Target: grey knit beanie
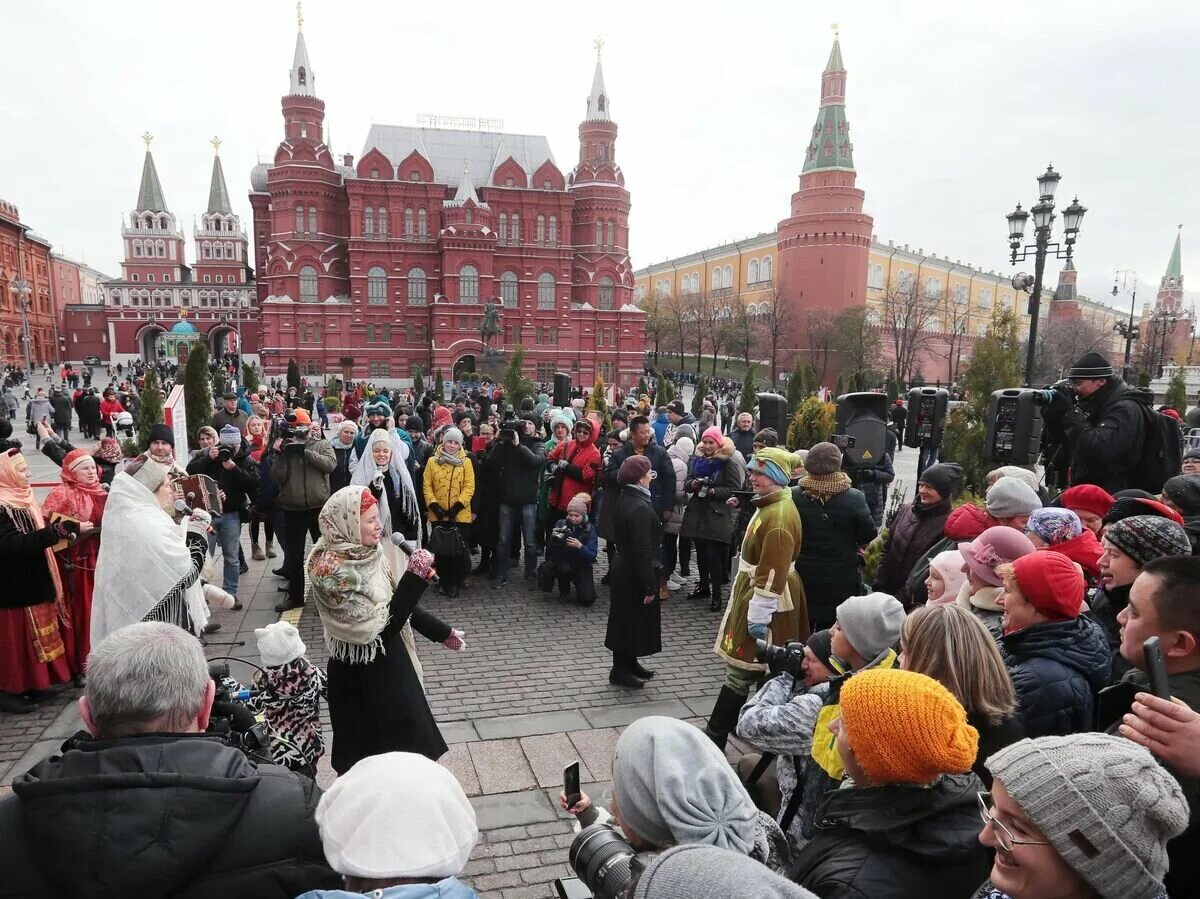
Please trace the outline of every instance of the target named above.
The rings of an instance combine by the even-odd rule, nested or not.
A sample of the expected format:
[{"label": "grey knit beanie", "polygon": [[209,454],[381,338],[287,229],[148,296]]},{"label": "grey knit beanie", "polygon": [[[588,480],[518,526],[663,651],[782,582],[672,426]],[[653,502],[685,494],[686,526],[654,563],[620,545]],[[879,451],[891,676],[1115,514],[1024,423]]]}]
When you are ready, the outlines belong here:
[{"label": "grey knit beanie", "polygon": [[1107,526],[1104,532],[1104,539],[1131,558],[1139,567],[1143,567],[1151,561],[1164,556],[1191,556],[1191,545],[1186,530],[1175,522],[1155,515],[1136,515],[1115,522]]},{"label": "grey knit beanie", "polygon": [[1035,490],[1023,481],[1013,477],[1004,476],[998,479],[986,493],[986,506],[988,514],[998,519],[1005,519],[1030,513],[1043,505]]},{"label": "grey knit beanie", "polygon": [[689,844],[672,848],[656,856],[641,874],[633,893],[634,899],[708,899],[725,899],[736,896],[754,897],[758,899],[816,899],[814,894],[776,874],[763,864],[742,853],[701,844]]},{"label": "grey knit beanie", "polygon": [[621,820],[639,836],[656,846],[697,843],[731,849],[746,855],[755,846],[757,809],[724,755],[700,729],[677,719],[660,716],[640,717],[623,732],[616,745],[612,768],[613,791]]},{"label": "grey knit beanie", "polygon": [[898,642],[905,617],[903,606],[896,598],[886,593],[876,592],[863,596],[851,596],[837,606],[835,613],[836,619],[850,645],[869,662]]},{"label": "grey knit beanie", "polygon": [[842,463],[842,452],[837,446],[829,442],[820,442],[810,448],[804,462],[805,471],[809,474],[816,475],[827,475],[840,471]]},{"label": "grey knit beanie", "polygon": [[1105,899],[1152,899],[1164,892],[1163,877],[1168,868],[1166,843],[1186,829],[1190,813],[1180,785],[1145,749],[1119,736],[1084,732],[1071,736],[1024,739],[987,758],[986,767],[1044,834],[1064,860]]}]

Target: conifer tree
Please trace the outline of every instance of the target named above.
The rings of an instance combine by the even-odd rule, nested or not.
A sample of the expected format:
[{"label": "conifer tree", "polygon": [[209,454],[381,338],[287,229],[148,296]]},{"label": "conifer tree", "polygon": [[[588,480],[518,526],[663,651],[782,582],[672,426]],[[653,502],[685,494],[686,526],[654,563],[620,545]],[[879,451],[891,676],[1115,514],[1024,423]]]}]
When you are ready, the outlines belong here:
[{"label": "conifer tree", "polygon": [[139,394],[139,405],[135,441],[125,441],[129,444],[125,448],[126,454],[132,456],[146,451],[150,441],[149,433],[152,426],[164,422],[163,398],[157,375],[153,368],[148,368],[145,375],[143,388]]},{"label": "conifer tree", "polygon": [[[199,449],[198,432],[200,427],[211,424],[213,413],[213,391],[208,364],[209,359],[207,348],[201,343],[196,346],[189,355],[184,374],[184,395],[187,427],[188,449]],[[176,447],[176,452],[180,453],[183,448]]]}]

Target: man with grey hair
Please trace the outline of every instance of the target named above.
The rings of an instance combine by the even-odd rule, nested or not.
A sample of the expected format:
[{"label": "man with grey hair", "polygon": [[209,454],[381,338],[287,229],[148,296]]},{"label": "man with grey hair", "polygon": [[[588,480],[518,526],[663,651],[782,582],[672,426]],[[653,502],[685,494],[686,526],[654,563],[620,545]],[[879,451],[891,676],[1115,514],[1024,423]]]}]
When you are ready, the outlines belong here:
[{"label": "man with grey hair", "polygon": [[216,691],[199,640],[173,624],[144,622],[117,629],[92,649],[87,665],[88,683],[78,708],[87,730],[64,743],[61,755],[49,758],[13,780],[13,795],[0,801],[0,896],[244,896],[292,898],[308,889],[335,888],[340,881],[327,866],[313,815],[321,792],[311,780],[277,765],[256,764],[218,737],[206,733]]}]

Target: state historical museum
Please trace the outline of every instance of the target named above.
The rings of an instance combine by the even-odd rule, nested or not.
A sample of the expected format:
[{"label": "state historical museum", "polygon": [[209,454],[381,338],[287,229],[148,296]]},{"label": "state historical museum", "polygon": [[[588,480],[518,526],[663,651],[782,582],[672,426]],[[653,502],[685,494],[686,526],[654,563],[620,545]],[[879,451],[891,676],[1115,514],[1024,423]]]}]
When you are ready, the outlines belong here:
[{"label": "state historical museum", "polygon": [[609,384],[632,387],[643,370],[645,314],[632,303],[633,278],[628,251],[629,194],[616,159],[617,124],[611,119],[599,56],[580,134],[579,162],[564,176],[543,136],[439,128],[372,125],[357,163],[350,154],[336,161],[323,140],[324,103],[316,94],[314,72],[300,31],[282,109],[285,135],[270,165],[260,164],[252,170],[253,240],[260,321],[259,352],[265,376],[281,375],[292,357],[305,375],[338,375],[353,380],[406,381],[420,371],[427,381],[439,368],[447,379],[482,362],[481,305],[490,299],[502,308],[501,332],[491,343],[511,353],[518,345],[526,349],[526,374],[547,382],[557,370],[571,373],[574,383],[590,386],[598,374]]}]

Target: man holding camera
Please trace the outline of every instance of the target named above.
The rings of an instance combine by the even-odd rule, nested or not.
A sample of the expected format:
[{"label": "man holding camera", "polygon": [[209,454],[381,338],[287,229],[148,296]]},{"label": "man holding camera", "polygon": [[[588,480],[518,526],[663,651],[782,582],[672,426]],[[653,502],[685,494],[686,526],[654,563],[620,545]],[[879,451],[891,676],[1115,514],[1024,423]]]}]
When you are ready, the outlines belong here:
[{"label": "man holding camera", "polygon": [[305,589],[304,556],[305,536],[310,534],[314,542],[319,538],[319,512],[329,497],[329,474],[336,468],[336,455],[330,443],[323,438],[320,423],[314,424],[305,409],[295,409],[288,415],[280,436],[270,449],[275,456],[271,469],[272,480],[279,488],[278,504],[283,513],[285,561],[288,577],[287,599],[275,607],[280,612],[303,606]]},{"label": "man holding camera", "polygon": [[228,390],[223,393],[223,407],[214,413],[212,421],[212,428],[219,432],[223,428],[228,425],[235,427],[241,435],[245,433],[249,417],[247,413],[238,407],[238,394],[234,391]]},{"label": "man holding camera", "polygon": [[186,468],[188,474],[209,476],[217,485],[221,494],[223,512],[212,517],[209,545],[211,553],[219,543],[223,558],[223,590],[235,598],[234,611],[243,608],[237,597],[239,585],[239,549],[242,511],[248,504],[257,484],[256,468],[250,462],[248,445],[234,426],[226,424],[219,433],[209,426],[200,427],[198,438],[201,448],[194,453]]},{"label": "man holding camera", "polygon": [[321,792],[312,780],[273,764],[253,763],[237,750],[206,733],[216,693],[200,642],[181,628],[162,622],[144,622],[117,629],[92,649],[88,662],[88,682],[78,708],[89,733],[70,738],[61,751],[14,779],[13,794],[0,801],[0,867],[5,873],[0,893],[7,896],[251,896],[290,899],[304,890],[340,887],[340,880],[325,863],[314,814]]},{"label": "man holding camera", "polygon": [[546,460],[546,449],[535,433],[535,418],[504,421],[484,461],[483,472],[497,480],[499,505],[499,536],[495,559],[497,576],[492,589],[500,589],[509,583],[510,549],[514,529],[519,521],[524,544],[526,580],[536,581],[537,548],[536,536],[537,497],[541,472]]},{"label": "man holding camera", "polygon": [[1148,395],[1131,387],[1116,375],[1110,362],[1098,352],[1088,352],[1068,370],[1066,381],[1053,385],[1053,396],[1042,410],[1051,441],[1060,443],[1070,462],[1070,484],[1095,484],[1113,494],[1124,489],[1144,486],[1138,473],[1146,443],[1150,399]]}]

